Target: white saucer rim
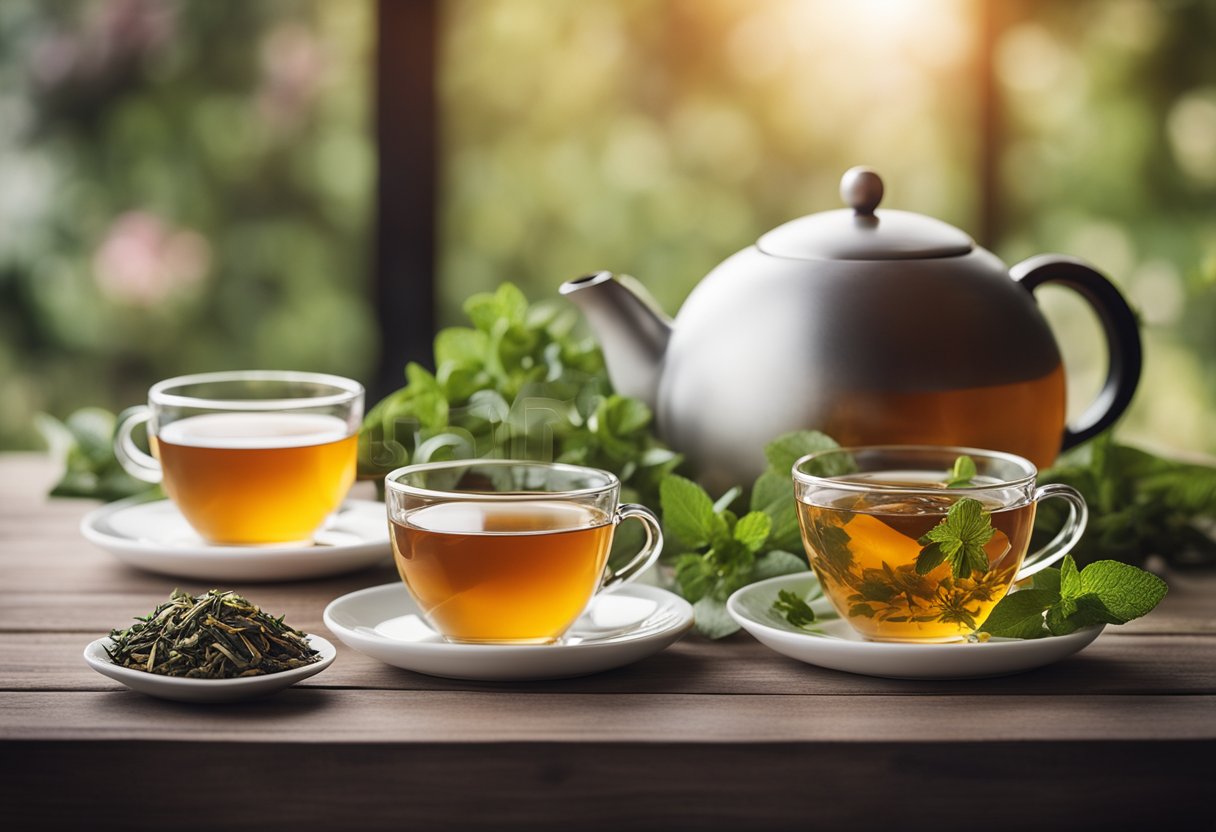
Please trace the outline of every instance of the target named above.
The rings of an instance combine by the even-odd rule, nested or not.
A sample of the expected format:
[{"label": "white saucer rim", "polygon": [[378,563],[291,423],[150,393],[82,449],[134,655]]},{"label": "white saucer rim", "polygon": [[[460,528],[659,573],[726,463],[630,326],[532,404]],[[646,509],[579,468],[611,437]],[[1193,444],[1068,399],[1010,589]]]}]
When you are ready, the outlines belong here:
[{"label": "white saucer rim", "polygon": [[120,682],[132,690],[136,690],[127,680],[135,681],[147,687],[162,687],[166,689],[233,692],[245,688],[252,693],[261,688],[267,687],[271,682],[288,682],[279,687],[286,687],[321,673],[335,662],[337,651],[335,645],[327,639],[317,634],[305,633],[308,643],[322,655],[319,660],[304,666],[261,676],[223,679],[204,679],[176,677],[136,670],[115,664],[106,653],[104,648],[114,642],[109,635],[91,641],[84,649],[83,658],[90,668],[102,675]]},{"label": "white saucer rim", "polygon": [[[88,512],[80,521],[80,532],[89,542],[113,553],[113,548],[135,549],[154,554],[167,560],[191,560],[201,557],[211,558],[218,562],[232,560],[245,562],[254,557],[268,561],[292,560],[312,558],[318,560],[331,556],[335,552],[369,554],[372,549],[387,554],[390,546],[386,528],[384,539],[361,540],[357,543],[316,546],[220,546],[204,543],[187,546],[162,546],[150,541],[118,534],[101,528],[99,524],[115,514],[140,505],[157,506],[164,504],[175,508],[168,498],[149,500],[137,496],[105,504]],[[383,506],[379,501],[349,498],[342,502],[340,510],[347,506]]]},{"label": "white saucer rim", "polygon": [[822,633],[804,632],[772,626],[745,613],[741,600],[746,594],[797,580],[810,578],[817,583],[818,579],[813,571],[807,571],[777,576],[750,584],[735,591],[727,600],[727,611],[739,625],[750,632],[754,629],[777,638],[801,638],[809,640],[817,649],[850,653],[865,651],[876,653],[894,650],[906,654],[914,653],[944,655],[963,647],[1014,652],[1020,650],[1028,652],[1041,650],[1044,642],[1049,641],[1060,646],[1073,641],[1089,643],[1105,630],[1105,624],[1092,625],[1064,635],[1053,635],[1038,639],[993,638],[983,642],[915,643],[843,639]]},{"label": "white saucer rim", "polygon": [[[470,644],[443,641],[429,642],[407,642],[391,638],[371,630],[362,632],[335,621],[330,613],[336,605],[354,603],[359,596],[400,591],[408,595],[409,591],[402,582],[390,582],[346,593],[330,601],[323,613],[323,623],[340,640],[358,650],[343,635],[348,634],[353,638],[387,646],[399,646],[403,649],[428,653],[456,654],[461,653],[474,654],[489,651],[496,655],[506,655],[515,653],[535,655],[540,651],[550,654],[569,651],[587,652],[618,648],[626,642],[610,638],[591,642],[543,644]],[[694,626],[694,613],[691,605],[683,598],[662,588],[638,584],[626,584],[613,590],[610,594],[627,594],[632,591],[641,590],[641,597],[672,605],[680,612],[675,623],[631,640],[627,643],[642,643],[675,635],[678,640]],[[662,594],[657,598],[647,598],[650,592]]]}]

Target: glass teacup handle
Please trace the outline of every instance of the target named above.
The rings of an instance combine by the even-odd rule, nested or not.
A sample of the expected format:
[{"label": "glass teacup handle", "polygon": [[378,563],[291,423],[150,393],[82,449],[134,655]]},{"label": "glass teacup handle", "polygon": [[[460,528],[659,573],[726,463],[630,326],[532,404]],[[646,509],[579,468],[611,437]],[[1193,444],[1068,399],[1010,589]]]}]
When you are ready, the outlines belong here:
[{"label": "glass teacup handle", "polygon": [[1056,498],[1065,500],[1069,504],[1070,510],[1064,525],[1052,540],[1040,549],[1027,555],[1020,570],[1015,577],[1015,581],[1020,581],[1056,563],[1075,547],[1084,533],[1088,518],[1087,506],[1081,494],[1071,487],[1063,484],[1049,484],[1037,488],[1034,493],[1034,500],[1036,504],[1048,499]]},{"label": "glass teacup handle", "polygon": [[656,561],[662,550],[663,538],[661,527],[658,519],[652,511],[642,505],[629,503],[620,505],[616,510],[613,520],[614,526],[628,519],[638,519],[646,530],[646,541],[637,555],[625,566],[616,570],[608,570],[605,578],[600,587],[600,591],[609,591],[631,581],[647,570]]},{"label": "glass teacup handle", "polygon": [[114,452],[118,461],[126,472],[137,479],[151,483],[159,483],[162,479],[162,471],[159,461],[154,457],[146,453],[136,445],[132,437],[133,429],[141,424],[146,424],[151,418],[151,410],[146,406],[141,405],[127,409],[120,417],[114,440]]}]

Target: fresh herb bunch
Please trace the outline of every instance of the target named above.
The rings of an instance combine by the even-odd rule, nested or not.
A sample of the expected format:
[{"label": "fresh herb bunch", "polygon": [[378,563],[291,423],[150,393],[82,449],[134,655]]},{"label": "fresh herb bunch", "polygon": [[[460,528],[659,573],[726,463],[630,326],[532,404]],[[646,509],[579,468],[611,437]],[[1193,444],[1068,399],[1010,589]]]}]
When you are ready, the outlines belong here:
[{"label": "fresh herb bunch", "polygon": [[114,644],[105,650],[114,663],[127,668],[176,677],[218,679],[259,676],[305,666],[318,660],[320,654],[309,645],[304,634],[285,624],[282,617],[273,618],[233,591],[211,590],[197,597],[175,588],[169,600],[125,630],[113,630],[109,635]]},{"label": "fresh herb bunch", "polygon": [[410,463],[477,457],[552,460],[608,469],[621,477],[624,499],[657,504],[659,481],[679,464],[681,458],[653,437],[651,411],[643,402],[611,393],[601,353],[593,340],[576,338],[572,331],[578,319],[577,310],[548,304],[530,305],[516,286],[505,282],[495,292],[473,295],[463,305],[472,327],[450,327],[439,332],[434,341],[435,373],[413,362],[406,367],[406,386],[388,396],[367,413],[359,438],[359,475],[378,479],[393,468]]},{"label": "fresh herb bunch", "polygon": [[797,459],[805,454],[838,447],[829,437],[815,431],[800,431],[781,436],[765,449],[769,467],[752,486],[748,512],[740,516],[730,509],[743,496],[740,487],[731,488],[715,502],[700,485],[672,473],[661,482],[660,499],[667,550],[674,553],[675,581],[680,593],[694,605],[697,631],[710,638],[720,638],[736,632],[740,626],[726,613],[725,602],[732,592],[758,580],[808,570],[798,525],[790,470]]},{"label": "fresh herb bunch", "polygon": [[1028,639],[1067,634],[1082,628],[1098,624],[1123,624],[1147,614],[1163,599],[1169,588],[1160,577],[1133,566],[1112,560],[1098,560],[1079,570],[1072,555],[1065,555],[1060,568],[1045,568],[1034,575],[1032,587],[1011,593],[998,602],[982,626],[982,631],[994,636]]},{"label": "fresh herb bunch", "polygon": [[74,412],[62,422],[47,414],[38,414],[36,425],[53,455],[63,460],[64,469],[58,482],[53,487],[49,495],[60,497],[83,497],[112,501],[143,494],[150,498],[163,495],[160,487],[132,477],[123,469],[114,455],[113,444],[117,421],[115,415],[101,408],[87,407]]},{"label": "fresh herb bunch", "polygon": [[[1090,510],[1086,533],[1072,553],[1082,566],[1104,558],[1140,565],[1148,555],[1159,555],[1175,568],[1216,565],[1216,542],[1211,535],[1216,526],[1216,468],[1165,459],[1136,448],[1115,442],[1109,432],[1063,455],[1053,467],[1040,475],[1040,483],[1058,482],[1072,486],[1082,494]],[[1045,501],[1038,511],[1032,548],[1044,544],[1062,527],[1067,508]]]}]

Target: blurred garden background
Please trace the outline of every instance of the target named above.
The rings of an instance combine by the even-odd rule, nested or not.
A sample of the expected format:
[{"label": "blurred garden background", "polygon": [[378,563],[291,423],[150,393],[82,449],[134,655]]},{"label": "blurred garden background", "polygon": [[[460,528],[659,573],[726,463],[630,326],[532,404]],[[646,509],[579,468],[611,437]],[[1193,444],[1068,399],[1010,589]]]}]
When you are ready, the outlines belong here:
[{"label": "blurred garden background", "polygon": [[[1216,454],[1216,14],[1216,0],[851,0],[436,0],[437,194],[433,208],[435,324],[457,323],[463,298],[511,279],[535,300],[554,296],[560,281],[598,268],[634,274],[673,314],[691,287],[715,264],[781,221],[838,205],[838,176],[854,163],[875,166],[888,184],[884,205],[932,214],[961,227],[1010,262],[1053,250],[1089,259],[1120,285],[1146,325],[1146,374],[1121,436],[1160,449]],[[0,448],[38,447],[34,414],[64,415],[87,403],[116,409],[141,401],[150,381],[189,371],[257,367],[326,370],[372,382],[379,367],[427,357],[384,353],[383,313],[373,299],[378,158],[395,148],[375,146],[376,29],[384,0],[4,0],[0,8]],[[1096,324],[1079,301],[1048,291],[1044,301],[1065,353],[1074,413],[1090,399],[1106,369]]]}]

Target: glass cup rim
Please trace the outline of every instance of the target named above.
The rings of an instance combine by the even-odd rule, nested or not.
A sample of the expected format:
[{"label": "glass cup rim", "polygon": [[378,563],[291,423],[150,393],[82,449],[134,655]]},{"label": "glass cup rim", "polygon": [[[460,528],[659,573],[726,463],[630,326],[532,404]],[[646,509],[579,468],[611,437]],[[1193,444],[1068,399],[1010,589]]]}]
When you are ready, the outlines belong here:
[{"label": "glass cup rim", "polygon": [[859,452],[898,453],[936,453],[949,457],[968,456],[973,459],[984,458],[1010,463],[1023,471],[1023,475],[1017,478],[977,485],[952,487],[950,492],[963,494],[986,492],[1001,489],[1018,488],[1033,485],[1037,479],[1038,469],[1031,461],[1018,455],[1006,452],[963,446],[908,444],[890,444],[886,445],[861,445],[832,448],[807,454],[796,460],[792,467],[793,480],[803,485],[828,487],[840,490],[862,492],[878,492],[894,494],[919,494],[927,490],[926,486],[901,485],[871,482],[858,482],[836,477],[823,477],[799,470],[808,462],[834,454],[854,454]]},{"label": "glass cup rim", "polygon": [[[472,458],[424,463],[402,466],[388,473],[385,477],[386,490],[405,495],[452,501],[465,500],[505,502],[520,501],[535,501],[540,496],[549,499],[578,499],[603,494],[619,489],[620,481],[616,475],[606,470],[567,463],[506,459]],[[471,492],[422,488],[401,482],[399,478],[409,474],[474,465],[498,467],[524,466],[571,473],[596,475],[604,477],[604,484],[569,490],[519,493]]]},{"label": "glass cup rim", "polygon": [[[364,387],[357,381],[337,375],[311,372],[280,370],[244,370],[212,372],[184,375],[158,381],[149,388],[148,402],[159,406],[220,410],[253,411],[344,405],[357,400],[364,395]],[[241,381],[300,382],[329,386],[340,391],[320,395],[273,399],[208,398],[168,392],[175,388],[193,384],[236,382]]]}]

